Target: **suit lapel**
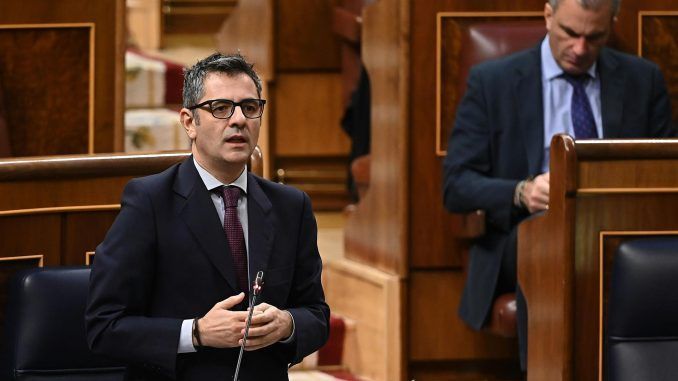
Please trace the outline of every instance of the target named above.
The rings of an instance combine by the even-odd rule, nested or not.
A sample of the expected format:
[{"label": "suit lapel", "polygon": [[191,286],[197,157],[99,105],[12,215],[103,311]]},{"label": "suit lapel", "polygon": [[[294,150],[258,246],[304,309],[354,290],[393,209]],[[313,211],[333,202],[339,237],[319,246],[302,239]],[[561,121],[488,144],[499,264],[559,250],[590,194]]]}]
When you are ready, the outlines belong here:
[{"label": "suit lapel", "polygon": [[544,135],[543,102],[541,75],[541,65],[540,48],[538,47],[531,50],[525,61],[516,66],[514,103],[518,114],[519,125],[522,130],[522,138],[528,161],[529,174],[534,175],[540,173],[542,160]]},{"label": "suit lapel", "polygon": [[267,276],[265,271],[268,267],[268,261],[272,252],[272,246],[274,235],[274,225],[271,213],[272,206],[270,201],[259,185],[258,180],[254,175],[248,173],[248,219],[249,265],[250,279],[255,279],[257,271],[264,270],[264,282]]},{"label": "suit lapel", "polygon": [[617,60],[604,48],[602,49],[598,63],[599,67],[598,70],[600,77],[601,112],[603,128],[603,138],[615,138],[620,136],[623,111],[624,87],[625,77],[619,67]]},{"label": "suit lapel", "polygon": [[[204,251],[211,262],[234,290],[238,289],[234,267],[226,237],[208,190],[206,188],[195,167],[192,156],[181,164],[174,186],[174,192],[184,199],[184,203],[179,203],[176,212],[186,224],[200,246]],[[185,253],[189,255],[194,253]]]}]

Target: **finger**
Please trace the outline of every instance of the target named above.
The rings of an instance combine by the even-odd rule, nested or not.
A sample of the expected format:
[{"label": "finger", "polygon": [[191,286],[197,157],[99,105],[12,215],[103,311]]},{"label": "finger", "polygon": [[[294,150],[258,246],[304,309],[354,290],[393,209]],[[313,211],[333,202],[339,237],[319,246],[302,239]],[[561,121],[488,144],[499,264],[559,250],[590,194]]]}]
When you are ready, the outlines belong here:
[{"label": "finger", "polygon": [[275,316],[276,315],[272,313],[267,311],[268,312],[262,312],[257,314],[252,317],[251,323],[255,325],[262,325],[267,324],[273,320],[274,320]]},{"label": "finger", "polygon": [[241,292],[238,294],[230,297],[216,304],[215,307],[225,309],[229,309],[235,306],[243,301],[244,297],[244,294],[245,293]]},{"label": "finger", "polygon": [[255,314],[257,312],[264,312],[270,308],[272,306],[266,303],[262,303],[257,305],[254,307]]},{"label": "finger", "polygon": [[537,204],[547,204],[549,200],[548,194],[540,193],[536,194],[535,194],[533,198],[533,202]]},{"label": "finger", "polygon": [[[249,337],[245,346],[245,350],[250,351],[251,351],[263,348],[268,346],[274,343],[275,341],[276,340],[271,337],[260,337],[256,338],[252,338],[250,341]],[[240,341],[241,345],[242,341]]]},{"label": "finger", "polygon": [[[271,324],[266,324],[268,325],[264,325],[257,327],[252,327],[250,326],[248,333],[248,338],[250,337],[254,338],[258,337],[262,337],[270,334],[275,331],[275,325]],[[244,335],[244,328],[242,332]]]},{"label": "finger", "polygon": [[254,346],[250,346],[248,341],[248,344],[245,349],[247,351],[254,351],[265,347],[271,345],[269,344],[263,344]]}]

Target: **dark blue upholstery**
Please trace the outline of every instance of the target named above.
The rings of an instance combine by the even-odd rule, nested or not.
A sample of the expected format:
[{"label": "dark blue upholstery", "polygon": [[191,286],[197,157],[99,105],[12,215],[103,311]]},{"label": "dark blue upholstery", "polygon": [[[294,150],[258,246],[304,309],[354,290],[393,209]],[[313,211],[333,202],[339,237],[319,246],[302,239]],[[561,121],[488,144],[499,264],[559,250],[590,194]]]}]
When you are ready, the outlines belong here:
[{"label": "dark blue upholstery", "polygon": [[607,330],[608,345],[607,357],[608,365],[607,380],[612,381],[650,381],[678,380],[678,236],[641,239],[625,242],[620,246],[614,259],[610,292]]},{"label": "dark blue upholstery", "polygon": [[51,268],[37,268],[18,273],[12,280],[9,290],[5,327],[3,373],[1,379],[28,381],[47,380],[102,380],[111,381],[123,379],[124,368],[112,361],[93,354],[88,349],[85,337],[84,312],[87,297],[90,269],[85,267],[55,267]]}]

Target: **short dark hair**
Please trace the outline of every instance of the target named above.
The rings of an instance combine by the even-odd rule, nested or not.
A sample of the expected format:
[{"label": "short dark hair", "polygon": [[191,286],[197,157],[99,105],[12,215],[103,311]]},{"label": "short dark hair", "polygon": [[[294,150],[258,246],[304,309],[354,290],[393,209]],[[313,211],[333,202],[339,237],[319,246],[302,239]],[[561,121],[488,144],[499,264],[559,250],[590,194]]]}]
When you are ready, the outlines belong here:
[{"label": "short dark hair", "polygon": [[[187,108],[198,103],[204,94],[204,83],[205,79],[209,73],[224,73],[230,76],[234,76],[243,73],[248,75],[253,81],[256,87],[258,96],[261,97],[262,87],[261,80],[253,68],[253,64],[247,62],[245,58],[239,53],[226,55],[221,53],[215,53],[197,62],[197,63],[189,68],[184,70],[183,98],[183,107]],[[198,117],[195,113],[193,117]]]},{"label": "short dark hair", "polygon": [[[610,2],[612,9],[612,15],[615,16],[618,14],[620,7],[621,0],[576,0],[578,4],[580,4],[583,8],[588,9],[596,9],[604,4]],[[559,4],[562,0],[548,0],[554,12],[556,11]]]}]

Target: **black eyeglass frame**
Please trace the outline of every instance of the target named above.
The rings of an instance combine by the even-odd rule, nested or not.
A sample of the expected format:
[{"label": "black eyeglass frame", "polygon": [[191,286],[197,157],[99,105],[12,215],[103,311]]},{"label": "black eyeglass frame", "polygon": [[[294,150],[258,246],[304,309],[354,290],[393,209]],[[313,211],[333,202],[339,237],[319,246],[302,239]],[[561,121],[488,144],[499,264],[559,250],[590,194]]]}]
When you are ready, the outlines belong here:
[{"label": "black eyeglass frame", "polygon": [[[234,113],[237,106],[241,107],[241,112],[242,110],[244,116],[249,119],[256,119],[260,118],[263,114],[265,103],[266,105],[266,100],[262,99],[247,98],[237,102],[227,99],[215,99],[207,100],[198,104],[188,107],[189,110],[193,110],[198,108],[202,108],[205,106],[209,106],[209,111],[215,118],[220,119],[229,119]],[[219,117],[214,114],[214,110],[212,107],[212,102],[221,102],[233,104],[229,115],[224,117]],[[261,112],[256,116],[252,117],[246,115],[242,107],[243,104],[251,101],[255,101],[259,103]]]}]

